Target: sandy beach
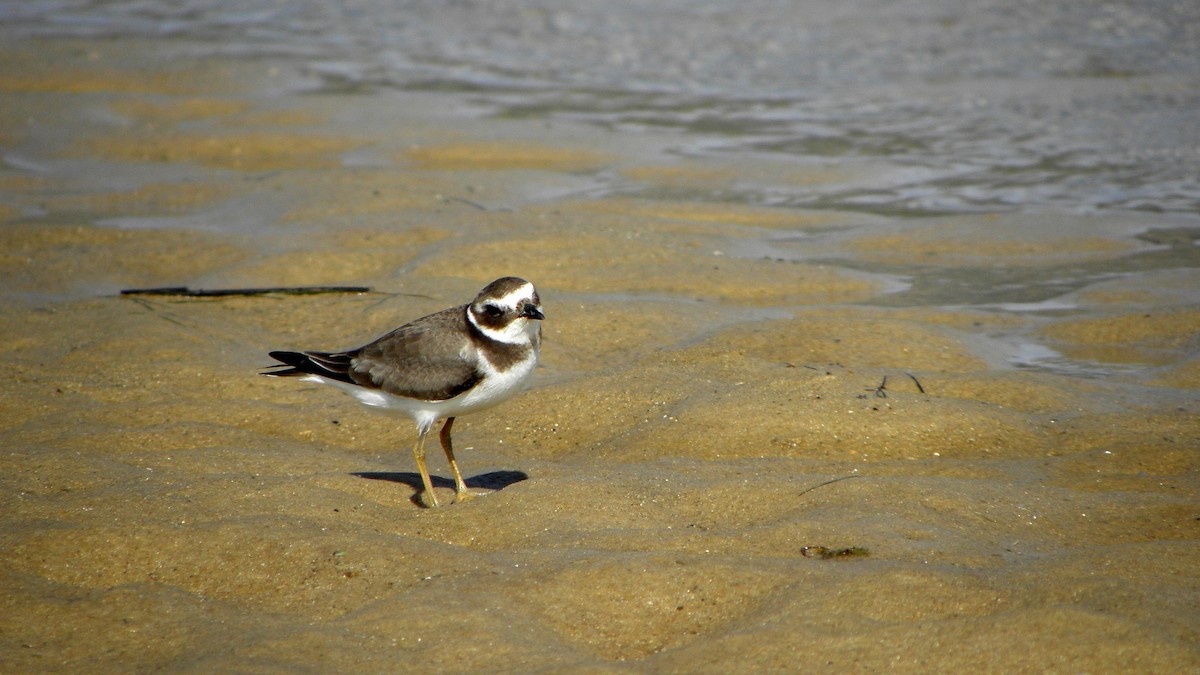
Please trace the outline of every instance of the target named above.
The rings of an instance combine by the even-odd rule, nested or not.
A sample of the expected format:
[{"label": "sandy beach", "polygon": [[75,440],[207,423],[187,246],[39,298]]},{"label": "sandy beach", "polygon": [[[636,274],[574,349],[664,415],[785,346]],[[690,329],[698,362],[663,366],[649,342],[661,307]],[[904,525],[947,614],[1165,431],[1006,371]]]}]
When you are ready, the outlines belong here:
[{"label": "sandy beach", "polygon": [[[322,90],[284,59],[188,59],[153,42],[76,39],[27,41],[0,47],[0,287],[5,308],[0,319],[0,669],[4,672],[606,672],[884,672],[1200,672],[1200,228],[1194,219],[1158,214],[972,214],[899,221],[883,215],[761,206],[707,198],[743,180],[816,184],[870,181],[870,168],[665,156],[669,135],[468,115],[437,91],[347,95]],[[490,280],[511,273],[537,283],[547,314],[542,361],[530,390],[505,405],[457,421],[458,461],[480,498],[435,510],[417,508],[412,423],[368,410],[331,388],[259,377],[268,349],[350,349],[420,315],[464,302]],[[1065,293],[1070,309],[1022,312],[940,299],[947,288],[986,288],[1088,266],[1129,272]],[[231,288],[364,284],[371,293],[208,298],[119,295],[122,288]],[[645,188],[639,196],[587,193],[600,175]],[[429,460],[441,501],[454,495],[449,470],[436,450]],[[1021,352],[1056,353],[1063,368],[1022,367]]]}]

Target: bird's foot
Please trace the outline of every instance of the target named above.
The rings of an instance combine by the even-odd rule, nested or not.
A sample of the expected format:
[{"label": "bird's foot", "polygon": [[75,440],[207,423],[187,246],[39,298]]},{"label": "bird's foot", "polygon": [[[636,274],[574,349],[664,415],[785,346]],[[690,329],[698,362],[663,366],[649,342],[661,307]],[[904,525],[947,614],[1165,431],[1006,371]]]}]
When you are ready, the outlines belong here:
[{"label": "bird's foot", "polygon": [[480,496],[480,493],[472,492],[466,489],[456,491],[455,499],[453,503],[458,503],[470,500]]},{"label": "bird's foot", "polygon": [[440,504],[435,494],[429,490],[421,492],[418,496],[418,501],[419,505],[425,508],[439,508]]}]

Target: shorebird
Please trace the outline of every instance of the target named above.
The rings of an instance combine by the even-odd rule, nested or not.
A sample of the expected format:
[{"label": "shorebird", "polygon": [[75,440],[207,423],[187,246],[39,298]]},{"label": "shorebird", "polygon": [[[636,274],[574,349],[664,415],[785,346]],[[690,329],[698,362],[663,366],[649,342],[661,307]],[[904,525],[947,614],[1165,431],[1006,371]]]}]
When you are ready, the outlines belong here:
[{"label": "shorebird", "polygon": [[439,507],[425,462],[425,438],[438,420],[444,419],[439,436],[456,483],[455,503],[471,497],[452,452],[451,429],[457,416],[493,407],[520,392],[528,382],[539,357],[543,312],[538,294],[532,283],[516,277],[503,277],[488,284],[470,303],[447,309],[414,320],[357,349],[341,352],[273,351],[268,354],[279,362],[261,374],[278,377],[296,377],[339,387],[366,405],[406,412],[416,424],[417,436],[413,451],[429,506]]}]

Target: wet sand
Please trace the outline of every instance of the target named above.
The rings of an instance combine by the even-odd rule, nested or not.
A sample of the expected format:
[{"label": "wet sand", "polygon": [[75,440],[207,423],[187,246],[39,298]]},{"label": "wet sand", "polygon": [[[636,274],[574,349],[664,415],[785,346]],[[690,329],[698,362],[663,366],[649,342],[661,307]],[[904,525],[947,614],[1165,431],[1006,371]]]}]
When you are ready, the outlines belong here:
[{"label": "wet sand", "polygon": [[[1097,284],[1074,294],[1075,311],[1029,313],[892,305],[889,269],[971,275],[997,269],[1084,265],[1193,247],[1195,226],[1178,228],[1180,243],[1133,236],[1111,217],[1090,217],[1089,237],[1068,236],[1033,215],[971,216],[902,227],[870,215],[760,208],[684,197],[739,180],[857,181],[845,168],[784,172],[778,165],[688,160],[666,166],[654,140],[589,128],[454,116],[440,94],[343,95],[306,91],[307,77],[278,62],[196,62],[152,44],[46,40],[0,51],[0,146],[9,162],[0,173],[0,361],[8,375],[0,385],[0,670],[11,672],[103,670],[388,672],[418,667],[434,671],[745,671],[1200,671],[1199,276],[1196,264]],[[350,348],[416,316],[460,302],[498,275],[521,274],[538,284],[547,309],[543,364],[529,393],[455,424],[460,463],[481,498],[433,511],[416,507],[411,423],[365,410],[335,390],[257,377],[269,348]],[[117,296],[121,288],[286,286],[365,283],[372,294],[201,299]],[[1079,373],[1012,367],[1009,336],[1024,334],[1094,369]],[[661,188],[663,198],[582,197],[598,172]],[[447,503],[454,489],[441,457],[431,459],[437,490]],[[862,264],[857,270],[821,261],[839,252]],[[865,553],[822,560],[820,548]]]}]

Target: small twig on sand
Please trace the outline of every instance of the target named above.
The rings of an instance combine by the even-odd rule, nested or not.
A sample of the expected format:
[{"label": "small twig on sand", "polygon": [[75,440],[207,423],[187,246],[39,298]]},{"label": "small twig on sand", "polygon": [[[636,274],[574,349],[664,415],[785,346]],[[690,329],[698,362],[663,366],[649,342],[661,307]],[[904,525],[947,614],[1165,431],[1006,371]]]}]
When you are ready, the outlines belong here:
[{"label": "small twig on sand", "polygon": [[188,327],[180,321],[172,317],[157,310],[154,304],[149,301],[139,297],[130,297],[132,301],[143,307],[155,316],[168,322],[186,329]]},{"label": "small twig on sand", "polygon": [[916,385],[920,393],[925,394],[926,391],[921,382],[917,378],[917,377],[910,373],[906,373],[907,376],[911,378]]},{"label": "small twig on sand", "polygon": [[489,211],[489,209],[485,206],[476,202],[464,198],[453,196],[443,196],[442,201],[447,203],[452,202],[459,202],[475,208],[481,211]]},{"label": "small twig on sand", "polygon": [[799,497],[804,495],[819,488],[844,480],[864,477],[860,475],[848,475],[835,478],[829,480],[807,488],[796,495]]},{"label": "small twig on sand", "polygon": [[125,289],[120,291],[120,295],[145,295],[195,297],[255,296],[271,294],[306,295],[338,293],[370,293],[372,288],[355,286],[306,286],[304,287],[278,287],[227,289],[192,289],[185,287],[173,287],[134,289]]},{"label": "small twig on sand", "polygon": [[886,387],[888,376],[885,374],[881,382],[877,387],[864,389],[864,391],[874,391],[876,397],[883,398],[887,398]]}]

